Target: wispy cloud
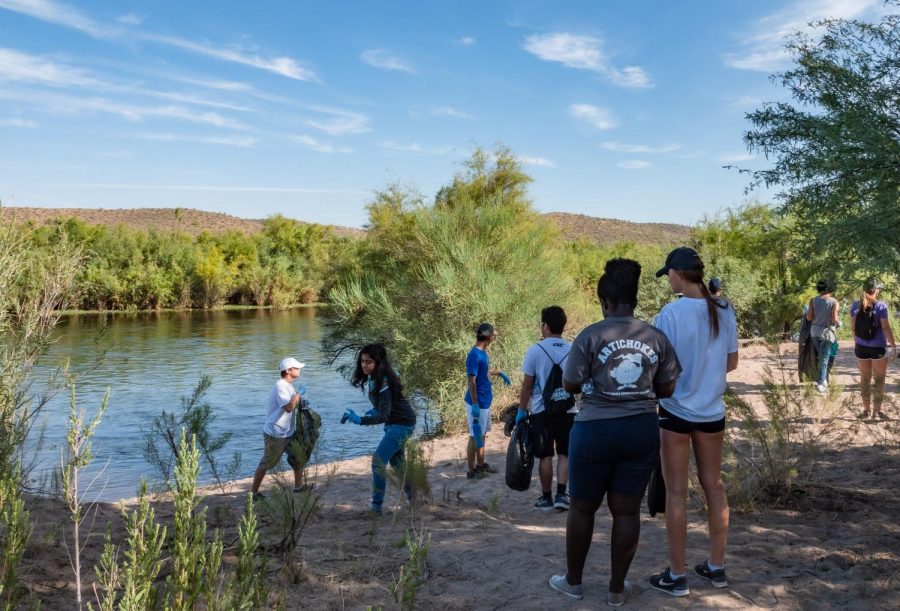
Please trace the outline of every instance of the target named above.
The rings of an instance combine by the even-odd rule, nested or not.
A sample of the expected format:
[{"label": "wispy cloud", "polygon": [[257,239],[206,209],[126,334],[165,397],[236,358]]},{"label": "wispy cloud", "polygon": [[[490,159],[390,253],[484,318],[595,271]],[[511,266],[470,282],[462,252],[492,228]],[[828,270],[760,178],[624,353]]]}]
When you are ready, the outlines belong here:
[{"label": "wispy cloud", "polygon": [[50,0],[0,0],[0,7],[44,21],[75,29],[94,37],[107,39],[124,37],[157,43],[230,62],[249,66],[278,74],[295,80],[319,82],[319,78],[311,68],[290,57],[266,57],[246,52],[236,47],[219,47],[174,36],[158,34],[119,26],[107,26],[99,23],[75,8]]},{"label": "wispy cloud", "polygon": [[518,158],[521,163],[525,165],[541,167],[547,167],[551,168],[555,167],[555,163],[551,160],[546,158],[541,157],[523,156],[519,156]]},{"label": "wispy cloud", "polygon": [[629,160],[625,161],[615,164],[620,168],[628,170],[637,170],[646,168],[650,166],[649,162],[642,160]]},{"label": "wispy cloud", "polygon": [[391,54],[387,50],[381,49],[370,49],[362,51],[360,59],[367,64],[380,69],[391,71],[400,71],[410,73],[416,72],[413,66],[404,59]]},{"label": "wispy cloud", "polygon": [[458,46],[462,46],[467,47],[476,45],[476,38],[469,36],[464,36],[453,40],[454,44]]},{"label": "wispy cloud", "polygon": [[222,136],[198,136],[179,134],[163,133],[161,134],[141,134],[137,137],[146,140],[164,142],[189,142],[205,144],[221,145],[247,148],[255,146],[260,140],[254,137]]},{"label": "wispy cloud", "polygon": [[120,16],[116,18],[116,21],[123,24],[128,25],[134,26],[141,25],[145,18],[145,16],[139,15],[135,13],[131,12]]},{"label": "wispy cloud", "polygon": [[336,136],[369,132],[371,129],[368,124],[369,118],[361,113],[320,106],[315,106],[308,109],[324,116],[320,119],[307,119],[307,125],[325,132],[331,135]]},{"label": "wispy cloud", "polygon": [[601,130],[606,130],[614,128],[616,124],[615,120],[609,110],[589,104],[572,104],[569,109],[569,112],[572,117],[585,121],[594,127]]},{"label": "wispy cloud", "polygon": [[752,29],[752,33],[746,35],[739,45],[743,48],[737,52],[726,54],[725,65],[737,69],[767,72],[772,72],[785,68],[790,62],[790,55],[784,47],[786,37],[800,31],[809,30],[808,23],[825,18],[837,18],[850,19],[877,14],[886,8],[882,0],[798,0],[778,12],[766,16],[758,20]]},{"label": "wispy cloud", "polygon": [[40,127],[38,123],[32,120],[19,118],[0,118],[0,126],[4,126],[26,128],[35,128]]},{"label": "wispy cloud", "polygon": [[598,38],[561,32],[541,35],[533,35],[526,37],[524,49],[543,60],[561,63],[569,68],[588,70],[601,75],[614,85],[626,88],[642,89],[653,87],[653,83],[643,69],[637,66],[627,66],[620,68],[614,67],[602,49],[602,41]]},{"label": "wispy cloud", "polygon": [[342,147],[320,141],[308,135],[303,135],[295,136],[290,139],[314,151],[322,153],[349,153],[353,152],[353,149],[348,147]]},{"label": "wispy cloud", "polygon": [[435,107],[430,109],[429,114],[439,117],[448,117],[464,119],[472,119],[473,115],[449,106],[445,106],[441,107]]},{"label": "wispy cloud", "polygon": [[448,154],[453,152],[457,148],[452,146],[438,147],[426,147],[416,142],[404,144],[388,140],[382,143],[382,147],[387,150],[401,152],[414,153],[424,155],[435,156]]},{"label": "wispy cloud", "polygon": [[626,144],[610,141],[599,143],[599,148],[610,151],[632,154],[660,154],[673,152],[682,149],[681,145],[675,144],[660,145],[656,146],[640,144]]},{"label": "wispy cloud", "polygon": [[69,189],[76,188],[126,190],[153,190],[176,191],[244,192],[277,193],[333,194],[347,194],[360,195],[367,194],[367,191],[324,188],[300,187],[265,186],[189,185],[128,184],[124,183],[69,183],[48,185],[53,188],[64,188]]},{"label": "wispy cloud", "polygon": [[89,87],[97,85],[99,81],[87,72],[72,66],[60,63],[44,57],[32,55],[8,48],[0,48],[0,81],[15,81],[39,84],[56,87],[76,86]]},{"label": "wispy cloud", "polygon": [[720,155],[719,159],[723,162],[730,163],[740,162],[753,160],[755,158],[752,154],[745,152],[740,153],[733,153]]}]

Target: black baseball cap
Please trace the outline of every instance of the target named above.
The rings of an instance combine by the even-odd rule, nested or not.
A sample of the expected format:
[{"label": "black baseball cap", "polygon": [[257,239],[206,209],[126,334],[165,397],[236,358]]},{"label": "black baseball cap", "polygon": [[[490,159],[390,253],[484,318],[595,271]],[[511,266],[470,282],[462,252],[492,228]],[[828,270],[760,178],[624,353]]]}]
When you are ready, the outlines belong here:
[{"label": "black baseball cap", "polygon": [[720,278],[716,277],[711,277],[708,283],[708,287],[711,292],[719,291],[722,287],[722,283]]},{"label": "black baseball cap", "polygon": [[661,277],[668,274],[669,270],[673,269],[682,271],[691,270],[704,270],[704,265],[700,256],[695,250],[689,247],[679,247],[670,252],[666,259],[664,267],[656,272],[656,277]]},{"label": "black baseball cap", "polygon": [[480,323],[476,329],[476,333],[477,337],[490,337],[496,334],[494,327],[489,323]]},{"label": "black baseball cap", "polygon": [[883,288],[883,284],[874,278],[868,278],[863,284],[863,290],[866,292],[873,292],[874,290]]}]

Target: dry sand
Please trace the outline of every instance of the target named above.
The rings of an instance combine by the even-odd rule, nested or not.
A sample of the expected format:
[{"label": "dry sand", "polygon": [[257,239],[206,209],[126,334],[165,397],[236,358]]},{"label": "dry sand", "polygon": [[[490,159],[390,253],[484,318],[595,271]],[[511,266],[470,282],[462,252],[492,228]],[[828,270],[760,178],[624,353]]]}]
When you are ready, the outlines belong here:
[{"label": "dry sand", "polygon": [[[467,481],[463,459],[465,438],[459,436],[430,441],[432,501],[411,510],[400,504],[398,490],[391,486],[386,504],[390,509],[378,520],[369,516],[369,458],[363,457],[319,467],[317,475],[321,509],[302,532],[298,583],[288,583],[284,564],[277,558],[270,563],[269,578],[285,594],[286,608],[335,609],[398,608],[389,590],[408,554],[403,539],[406,528],[426,529],[431,536],[427,579],[418,592],[416,608],[479,609],[593,609],[604,606],[609,569],[609,537],[611,520],[604,506],[598,513],[593,544],[585,572],[585,600],[571,601],[547,587],[549,575],[565,570],[565,513],[542,513],[531,508],[538,493],[536,472],[531,490],[520,494],[505,487],[502,472],[480,480]],[[663,520],[643,514],[641,539],[629,577],[636,590],[627,607],[655,609],[672,608],[900,609],[900,487],[898,410],[888,406],[889,422],[859,422],[849,410],[841,420],[848,433],[849,448],[824,453],[822,478],[785,507],[732,514],[727,563],[730,587],[719,591],[697,578],[690,580],[691,596],[676,599],[648,588],[647,577],[667,565]],[[60,540],[69,530],[64,513],[55,501],[31,499],[35,529],[22,568],[24,581],[50,609],[74,608],[74,585],[65,547]],[[208,490],[209,524],[224,529],[226,545],[235,541],[234,527],[243,508],[249,481],[237,482],[228,494]],[[759,405],[762,367],[773,359],[761,345],[744,347],[739,370],[730,376],[730,384],[742,395]],[[85,596],[90,596],[90,586],[107,522],[120,542],[122,531],[117,505],[100,505],[84,555]],[[702,494],[689,500],[688,562],[699,563],[707,556]],[[842,344],[835,371],[848,396],[856,389],[856,367],[851,344]],[[502,468],[507,440],[497,426],[487,442],[489,462]],[[264,544],[277,540],[272,518],[262,514]],[[171,505],[160,501],[157,515],[171,516]]]}]

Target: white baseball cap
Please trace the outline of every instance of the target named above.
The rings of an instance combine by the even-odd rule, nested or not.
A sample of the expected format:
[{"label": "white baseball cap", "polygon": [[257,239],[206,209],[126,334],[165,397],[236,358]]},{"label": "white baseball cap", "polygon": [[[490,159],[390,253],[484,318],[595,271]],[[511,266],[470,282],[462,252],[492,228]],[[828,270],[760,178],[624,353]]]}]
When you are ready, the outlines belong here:
[{"label": "white baseball cap", "polygon": [[282,360],[280,364],[279,371],[287,371],[288,369],[295,368],[302,369],[306,364],[302,363],[291,357],[287,357]]}]

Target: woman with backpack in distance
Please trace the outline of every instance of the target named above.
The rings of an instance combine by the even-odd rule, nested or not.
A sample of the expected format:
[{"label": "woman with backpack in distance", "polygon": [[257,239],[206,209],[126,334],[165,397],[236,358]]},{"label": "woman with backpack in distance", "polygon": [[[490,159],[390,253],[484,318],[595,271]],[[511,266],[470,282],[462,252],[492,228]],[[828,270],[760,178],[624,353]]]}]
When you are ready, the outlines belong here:
[{"label": "woman with backpack in distance", "polygon": [[[382,344],[374,343],[362,347],[357,356],[356,366],[350,383],[367,394],[373,408],[361,417],[351,409],[345,411],[341,423],[348,421],[360,425],[375,425],[384,423],[384,436],[374,452],[372,460],[373,489],[371,511],[376,514],[381,515],[386,485],[386,468],[389,463],[396,473],[402,473],[405,465],[404,449],[406,442],[413,433],[416,422],[416,415],[409,402],[403,395],[402,383],[390,364],[386,350]],[[411,501],[413,492],[411,484],[407,481],[403,484],[407,499]]]},{"label": "woman with backpack in distance", "polygon": [[673,347],[661,331],[634,317],[641,268],[638,262],[626,259],[614,259],[607,262],[597,288],[604,319],[585,328],[574,340],[564,367],[563,386],[570,393],[582,392],[582,403],[571,432],[569,442],[569,474],[570,506],[566,528],[566,556],[567,572],[550,577],[550,587],[574,599],[583,599],[582,576],[593,533],[595,515],[605,497],[613,522],[610,540],[611,570],[606,601],[610,606],[619,606],[627,600],[632,588],[625,579],[637,548],[640,532],[640,504],[659,453],[658,398],[672,395],[681,369]]},{"label": "woman with backpack in distance", "polygon": [[[860,388],[863,406],[862,418],[874,417],[885,418],[881,410],[883,399],[888,357],[892,360],[896,357],[896,344],[889,321],[889,311],[886,303],[877,299],[882,285],[872,278],[865,281],[859,301],[853,302],[850,311],[855,345],[854,350],[860,373]],[[886,349],[890,344],[890,354]]]},{"label": "woman with backpack in distance", "polygon": [[712,297],[703,281],[704,265],[698,253],[690,248],[683,247],[672,250],[656,277],[666,275],[673,293],[681,293],[682,297],[664,306],[653,324],[672,342],[683,371],[670,398],[660,399],[659,418],[662,467],[666,490],[665,515],[669,565],[661,574],[650,577],[650,586],[673,596],[685,596],[690,594],[685,566],[687,526],[686,508],[690,452],[693,447],[698,476],[708,507],[709,547],[707,559],[695,567],[695,572],[719,588],[727,587],[724,562],[729,520],[729,507],[721,476],[721,467],[725,425],[725,408],[723,397],[726,387],[726,374],[738,366],[738,349],[735,312],[728,301]]}]

